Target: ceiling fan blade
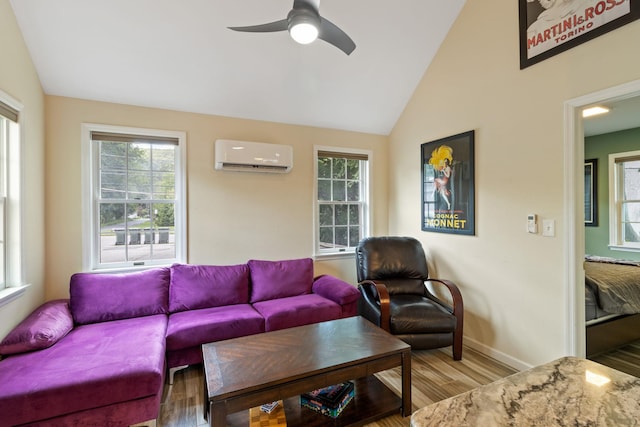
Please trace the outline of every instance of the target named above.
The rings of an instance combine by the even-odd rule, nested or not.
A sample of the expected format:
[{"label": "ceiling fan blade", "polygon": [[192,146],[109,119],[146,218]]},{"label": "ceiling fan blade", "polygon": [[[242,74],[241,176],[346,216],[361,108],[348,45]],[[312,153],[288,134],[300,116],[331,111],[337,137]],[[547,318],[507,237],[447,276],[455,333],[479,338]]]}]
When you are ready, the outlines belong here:
[{"label": "ceiling fan blade", "polygon": [[356,46],[353,40],[342,30],[334,24],[325,18],[321,18],[321,26],[317,37],[329,43],[342,50],[345,54],[350,55]]},{"label": "ceiling fan blade", "polygon": [[228,27],[229,29],[237,31],[246,32],[271,32],[284,31],[288,30],[288,23],[287,19],[277,21],[273,22],[264,24],[250,26],[236,27]]}]

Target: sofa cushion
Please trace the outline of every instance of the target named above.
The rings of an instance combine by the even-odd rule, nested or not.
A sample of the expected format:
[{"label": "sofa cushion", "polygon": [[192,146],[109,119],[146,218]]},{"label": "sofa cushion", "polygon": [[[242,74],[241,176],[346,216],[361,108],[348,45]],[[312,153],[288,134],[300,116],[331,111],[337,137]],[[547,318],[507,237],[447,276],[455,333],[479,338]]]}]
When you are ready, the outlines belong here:
[{"label": "sofa cushion", "polygon": [[72,275],[70,283],[70,305],[74,320],[78,324],[85,324],[116,320],[158,314],[168,314],[168,299],[170,275],[170,268],[155,268],[143,271],[114,274],[78,273]]},{"label": "sofa cushion", "polygon": [[264,320],[261,315],[248,304],[216,307],[173,313],[169,318],[166,338],[168,351],[178,350],[211,342],[264,332]]},{"label": "sofa cushion", "polygon": [[49,347],[68,334],[73,329],[73,319],[69,307],[69,301],[65,299],[46,302],[39,307],[12,330],[4,339],[0,344],[0,355],[8,355],[43,349]]},{"label": "sofa cushion", "polygon": [[332,301],[315,294],[309,294],[291,297],[258,302],[253,305],[256,310],[265,318],[265,331],[270,331],[320,322],[341,318],[342,310],[341,306]]},{"label": "sofa cushion", "polygon": [[313,262],[311,258],[277,261],[248,260],[251,276],[251,303],[262,301],[308,294],[310,293],[313,282]]},{"label": "sofa cushion", "polygon": [[238,304],[246,304],[249,300],[249,269],[247,264],[226,266],[190,265],[176,264],[171,267],[171,277],[169,295],[169,312],[174,312]]},{"label": "sofa cushion", "polygon": [[164,382],[166,315],[150,316],[85,325],[77,327],[55,345],[39,351],[10,356],[0,362],[0,413],[2,417],[1,425],[18,425],[31,421],[44,420],[61,415],[144,398],[161,393]]}]

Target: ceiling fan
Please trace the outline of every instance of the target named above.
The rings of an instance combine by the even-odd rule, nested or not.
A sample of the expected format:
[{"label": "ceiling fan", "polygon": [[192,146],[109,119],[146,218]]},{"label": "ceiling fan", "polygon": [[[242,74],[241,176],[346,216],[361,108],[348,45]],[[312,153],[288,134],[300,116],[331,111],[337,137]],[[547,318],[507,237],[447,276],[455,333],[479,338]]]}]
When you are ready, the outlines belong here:
[{"label": "ceiling fan", "polygon": [[352,39],[342,30],[330,21],[320,16],[319,11],[319,6],[320,0],[294,0],[293,7],[288,14],[286,19],[259,25],[236,27],[227,27],[232,30],[246,32],[269,32],[288,31],[293,39],[297,42],[303,44],[307,44],[313,42],[317,37],[329,43],[340,49],[348,55],[354,50],[356,46]]}]

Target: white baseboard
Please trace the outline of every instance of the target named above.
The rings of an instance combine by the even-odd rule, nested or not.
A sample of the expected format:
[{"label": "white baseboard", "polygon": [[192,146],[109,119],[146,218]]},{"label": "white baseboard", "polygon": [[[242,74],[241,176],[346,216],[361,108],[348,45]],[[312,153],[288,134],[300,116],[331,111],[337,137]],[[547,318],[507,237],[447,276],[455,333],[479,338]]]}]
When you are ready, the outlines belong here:
[{"label": "white baseboard", "polygon": [[477,351],[501,362],[519,371],[521,371],[532,368],[534,366],[520,360],[477,341],[471,338],[464,337],[464,344],[469,347]]}]

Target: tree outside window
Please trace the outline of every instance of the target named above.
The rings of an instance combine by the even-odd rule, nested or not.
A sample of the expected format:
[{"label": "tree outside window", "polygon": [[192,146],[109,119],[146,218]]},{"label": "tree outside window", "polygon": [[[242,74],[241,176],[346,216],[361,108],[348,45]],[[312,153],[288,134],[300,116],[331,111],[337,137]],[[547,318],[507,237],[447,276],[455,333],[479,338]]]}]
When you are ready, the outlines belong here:
[{"label": "tree outside window", "polygon": [[90,263],[93,269],[168,264],[182,260],[184,232],[183,170],[180,166],[184,141],[180,136],[164,136],[162,131],[153,131],[149,134],[125,132],[114,127],[105,129],[89,129],[93,170],[91,187],[93,206],[91,210],[93,243]]},{"label": "tree outside window", "polygon": [[367,178],[368,155],[325,151],[317,151],[317,209],[316,252],[321,253],[329,253],[352,252],[362,238],[366,236],[367,230]]}]

